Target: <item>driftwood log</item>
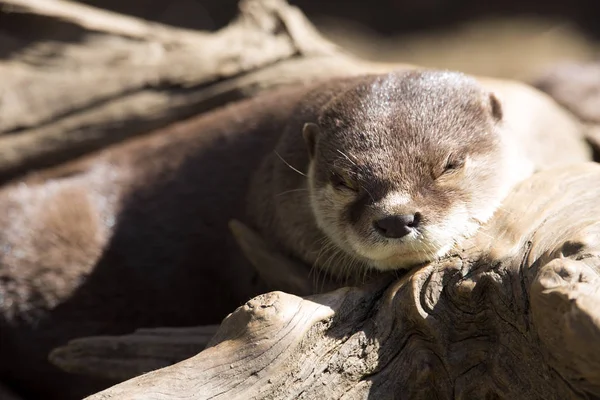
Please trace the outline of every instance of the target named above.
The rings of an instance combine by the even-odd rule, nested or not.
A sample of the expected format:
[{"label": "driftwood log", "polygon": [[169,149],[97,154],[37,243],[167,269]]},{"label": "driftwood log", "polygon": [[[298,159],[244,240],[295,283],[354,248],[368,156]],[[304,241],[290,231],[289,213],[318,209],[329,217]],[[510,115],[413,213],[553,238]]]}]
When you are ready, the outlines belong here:
[{"label": "driftwood log", "polygon": [[[64,350],[60,349],[55,350],[51,357],[54,363],[63,366],[65,370],[76,374],[99,375],[104,378],[119,381],[125,380],[156,369],[171,365],[194,355],[205,349],[217,331],[219,324],[198,327],[182,328],[162,328],[140,329],[133,333],[128,335],[114,337],[110,336],[76,339],[70,342],[68,348]],[[89,359],[95,359],[90,364]]]},{"label": "driftwood log", "polygon": [[[51,165],[131,136],[143,133],[277,84],[298,80],[309,80],[327,71],[336,71],[334,60],[314,62],[313,58],[327,57],[333,53],[333,46],[319,37],[312,27],[297,10],[278,0],[248,1],[241,4],[241,13],[233,23],[216,33],[198,32],[159,25],[70,2],[39,0],[0,0],[0,8],[5,22],[22,14],[37,16],[78,30],[77,40],[63,42],[44,31],[33,44],[9,30],[0,29],[0,41],[11,54],[10,61],[0,63],[0,178],[7,179],[31,168]],[[300,65],[293,63],[289,66],[284,61],[306,56],[305,74],[299,74]]]},{"label": "driftwood log", "polygon": [[540,173],[522,184],[513,192],[490,224],[454,256],[410,272],[399,280],[384,278],[360,288],[345,288],[326,294],[303,298],[281,292],[272,292],[253,299],[226,318],[207,349],[196,356],[169,367],[142,375],[92,396],[88,400],[115,399],[215,399],[282,398],[389,399],[394,398],[439,399],[547,399],[596,398],[600,395],[600,207],[600,165],[590,163]]},{"label": "driftwood log", "polygon": [[[254,299],[227,319],[209,348],[196,357],[97,395],[115,398],[178,398],[191,395],[201,398],[235,394],[226,387],[245,389],[237,398],[257,397],[352,398],[371,392],[374,398],[385,398],[395,392],[411,397],[413,393],[470,398],[495,391],[499,398],[516,396],[568,398],[573,393],[598,393],[583,384],[591,375],[576,376],[580,370],[594,371],[588,359],[581,361],[582,352],[560,353],[533,328],[534,303],[525,297],[540,265],[514,263],[524,249],[521,238],[532,234],[544,216],[558,218],[554,227],[567,229],[572,222],[541,211],[528,226],[524,216],[516,233],[503,232],[515,241],[498,250],[502,242],[472,244],[479,250],[411,274],[399,281],[389,278],[358,289],[345,289],[308,300],[278,292]],[[32,169],[55,164],[212,108],[277,86],[336,75],[347,75],[415,67],[365,62],[342,52],[321,37],[299,11],[280,0],[243,0],[240,15],[227,27],[215,33],[196,32],[158,25],[59,0],[0,0],[3,21],[31,16],[76,31],[76,42],[46,35],[26,40],[0,25],[0,44],[11,56],[0,64],[0,179],[8,180]],[[126,337],[81,338],[54,352],[51,360],[68,371],[120,380],[187,358],[205,347],[207,339],[205,328],[155,331],[143,330]],[[547,96],[520,83],[481,78],[482,82],[500,95],[513,112],[541,117],[535,122],[579,137],[584,134],[579,123]],[[535,191],[558,190],[547,181],[522,199],[540,201],[546,199]],[[285,290],[299,284],[279,281],[274,285]],[[243,356],[257,359],[252,364],[234,362]],[[584,199],[577,211],[594,211]],[[574,344],[582,337],[565,329]],[[469,392],[481,379],[490,384],[475,386],[479,393]],[[281,342],[262,357],[278,337]],[[578,286],[568,292],[579,298]],[[279,363],[263,369],[276,357]],[[596,333],[589,324],[589,339]],[[498,256],[484,261],[483,254]],[[405,375],[394,376],[402,367]],[[325,364],[321,356],[332,356]]]},{"label": "driftwood log", "polygon": [[[32,169],[55,164],[136,135],[143,134],[170,123],[277,86],[332,76],[362,74],[416,66],[363,61],[346,53],[322,37],[298,9],[290,6],[283,0],[244,0],[240,2],[240,13],[228,26],[214,33],[192,31],[157,24],[61,0],[0,0],[0,8],[3,24],[0,28],[0,54],[8,54],[7,61],[0,61],[0,181],[10,179]],[[558,124],[568,131],[577,130],[562,116],[565,112],[538,92],[516,82],[484,78],[482,82],[522,113],[560,115],[547,120],[551,130]],[[25,24],[22,18],[32,16],[38,33],[21,32],[16,28]],[[50,27],[44,30],[44,20]]]}]

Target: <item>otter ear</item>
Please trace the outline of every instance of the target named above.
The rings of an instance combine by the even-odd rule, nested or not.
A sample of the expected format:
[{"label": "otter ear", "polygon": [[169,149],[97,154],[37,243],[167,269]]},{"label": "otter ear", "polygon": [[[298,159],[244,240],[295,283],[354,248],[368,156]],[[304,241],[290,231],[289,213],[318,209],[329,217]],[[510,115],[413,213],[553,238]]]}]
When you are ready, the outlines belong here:
[{"label": "otter ear", "polygon": [[303,131],[303,137],[308,149],[309,155],[312,159],[315,154],[316,140],[319,133],[320,129],[317,124],[308,122],[304,124]]},{"label": "otter ear", "polygon": [[503,117],[503,112],[502,105],[499,99],[498,99],[494,93],[490,93],[489,96],[489,102],[491,111],[493,118],[497,121],[501,121]]},{"label": "otter ear", "polygon": [[238,220],[233,219],[229,221],[229,227],[239,247],[246,258],[256,270],[261,278],[271,290],[279,290],[302,296],[310,295],[314,292],[309,276],[310,266],[281,253],[265,241],[261,235]]}]

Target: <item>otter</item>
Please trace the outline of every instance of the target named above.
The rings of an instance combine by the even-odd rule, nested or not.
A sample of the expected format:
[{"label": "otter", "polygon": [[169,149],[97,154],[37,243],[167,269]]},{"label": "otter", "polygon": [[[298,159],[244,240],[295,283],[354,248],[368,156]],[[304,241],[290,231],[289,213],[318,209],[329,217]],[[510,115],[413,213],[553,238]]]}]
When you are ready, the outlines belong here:
[{"label": "otter", "polygon": [[[113,383],[65,373],[47,361],[50,350],[76,337],[130,333],[139,327],[207,325],[217,323],[236,307],[262,292],[284,287],[268,285],[229,232],[228,222],[235,218],[269,239],[286,257],[295,253],[306,266],[315,263],[328,267],[340,253],[372,268],[395,268],[403,251],[413,261],[436,255],[491,214],[506,187],[492,185],[500,172],[510,179],[519,177],[517,146],[504,145],[503,140],[517,131],[519,143],[534,143],[538,154],[552,165],[589,159],[589,153],[569,115],[539,95],[506,84],[509,101],[503,106],[469,78],[445,72],[393,73],[388,75],[336,78],[270,91],[113,146],[62,166],[36,172],[0,187],[0,381],[24,397],[67,400],[82,398]],[[513,147],[515,163],[508,168],[501,162],[513,159],[501,152],[497,158],[489,151]],[[404,216],[413,213],[413,222],[386,221],[387,214]],[[318,240],[334,251],[319,257]],[[432,126],[449,128],[447,133],[423,131]],[[550,145],[561,149],[549,157],[545,151]],[[474,182],[487,182],[483,191],[475,190]],[[423,181],[407,180],[407,176],[423,177]],[[411,230],[401,238],[394,238],[402,233],[399,229]],[[427,251],[423,243],[439,246]],[[421,143],[419,138],[431,138],[431,142]],[[537,140],[543,134],[553,140]],[[390,131],[375,130],[389,125]],[[410,248],[425,250],[411,254]],[[379,231],[372,224],[380,220]],[[405,146],[399,151],[403,134]],[[429,165],[431,176],[424,174]]]},{"label": "otter", "polygon": [[446,255],[453,246],[472,235],[491,217],[511,188],[534,172],[535,166],[509,128],[504,124],[502,106],[495,94],[486,90],[473,78],[457,72],[422,70],[371,76],[331,83],[308,94],[299,105],[273,152],[267,156],[255,174],[250,188],[248,213],[261,236],[298,259],[335,275],[362,274],[365,269],[386,270],[411,267]]}]

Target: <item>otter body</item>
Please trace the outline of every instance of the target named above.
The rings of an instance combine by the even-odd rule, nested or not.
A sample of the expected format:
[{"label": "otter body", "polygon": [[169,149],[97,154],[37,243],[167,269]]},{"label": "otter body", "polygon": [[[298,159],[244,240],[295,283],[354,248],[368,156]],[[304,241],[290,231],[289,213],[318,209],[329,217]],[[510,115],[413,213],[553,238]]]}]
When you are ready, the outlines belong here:
[{"label": "otter body", "polygon": [[[0,189],[0,380],[27,398],[78,399],[109,384],[62,372],[47,362],[48,351],[76,337],[128,333],[140,327],[216,324],[231,310],[267,289],[241,253],[226,224],[233,218],[246,222],[283,252],[342,275],[344,266],[385,269],[401,267],[442,255],[455,241],[468,235],[492,213],[510,185],[531,172],[517,146],[504,141],[505,124],[537,135],[535,118],[502,116],[500,104],[473,81],[459,74],[429,72],[336,79],[304,86],[286,88],[243,101],[148,135],[117,145],[79,161],[20,179]],[[557,135],[574,159],[585,160],[587,156],[574,138]],[[569,116],[556,114],[554,118],[570,125]]]},{"label": "otter body", "polygon": [[245,219],[245,196],[251,175],[267,153],[271,152],[304,88],[298,87],[236,104],[110,148],[68,165],[32,174],[0,188],[0,380],[28,399],[80,399],[113,383],[67,373],[48,363],[48,352],[75,337],[129,333],[140,327],[205,325],[219,323],[226,315],[249,299],[268,290],[240,252],[226,225],[231,218]]}]

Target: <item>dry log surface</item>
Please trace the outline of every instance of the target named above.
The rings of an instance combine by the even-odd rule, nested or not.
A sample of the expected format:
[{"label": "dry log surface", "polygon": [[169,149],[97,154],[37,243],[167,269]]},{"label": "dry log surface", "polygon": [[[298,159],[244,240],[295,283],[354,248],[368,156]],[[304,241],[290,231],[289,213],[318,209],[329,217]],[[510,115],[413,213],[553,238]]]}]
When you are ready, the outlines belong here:
[{"label": "dry log surface", "polygon": [[169,367],[148,373],[91,396],[89,400],[114,399],[213,399],[284,398],[323,399],[453,398],[542,399],[596,398],[600,395],[600,317],[600,240],[599,165],[590,163],[539,173],[516,189],[488,227],[450,258],[410,272],[400,280],[385,278],[361,288],[345,288],[326,294],[303,298],[281,292],[274,292],[259,296],[238,309],[224,321],[208,348],[196,356]]},{"label": "dry log surface", "polygon": [[134,377],[146,372],[167,366],[195,355],[205,348],[218,329],[218,324],[197,327],[185,328],[162,328],[140,329],[131,334],[122,336],[108,336],[76,339],[70,342],[68,347],[56,349],[50,356],[54,363],[73,373],[99,376],[120,381]]},{"label": "dry log surface", "polygon": [[[5,21],[24,15],[42,18],[78,31],[77,38],[69,41],[46,32],[34,40],[0,27],[0,52],[9,52],[11,57],[0,61],[0,175],[0,182],[37,167],[53,165],[91,151],[241,98],[278,86],[332,76],[382,72],[400,68],[416,68],[410,65],[366,62],[347,54],[320,36],[313,26],[298,9],[281,0],[243,0],[240,4],[240,13],[228,26],[214,33],[191,31],[148,22],[61,0],[0,0],[0,12]],[[497,93],[523,115],[531,114],[538,125],[548,121],[550,131],[560,129],[576,135],[579,129],[566,119],[562,110],[538,92],[516,82],[482,78],[482,82]],[[550,112],[560,117],[536,119],[537,114]]]},{"label": "dry log surface", "polygon": [[[245,74],[297,56],[327,56],[334,50],[332,45],[320,39],[312,27],[297,10],[278,0],[242,2],[240,15],[228,26],[213,34],[168,27],[61,0],[56,1],[0,0],[0,11],[6,19],[22,13],[39,16],[72,25],[83,31],[80,40],[64,42],[46,35],[30,45],[26,40],[0,29],[0,47],[18,48],[9,59],[0,63],[0,158],[0,177],[10,177],[29,168],[53,164],[134,135],[140,134],[260,90],[260,84],[274,85],[260,75],[250,77]],[[286,81],[285,72],[279,79]]]}]

